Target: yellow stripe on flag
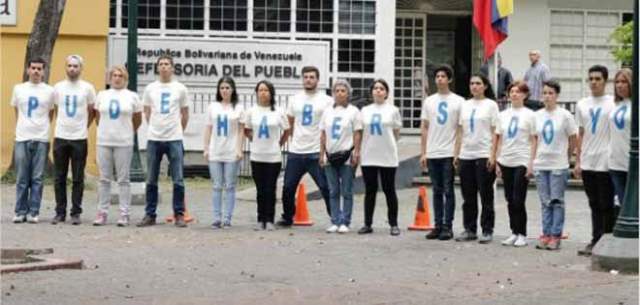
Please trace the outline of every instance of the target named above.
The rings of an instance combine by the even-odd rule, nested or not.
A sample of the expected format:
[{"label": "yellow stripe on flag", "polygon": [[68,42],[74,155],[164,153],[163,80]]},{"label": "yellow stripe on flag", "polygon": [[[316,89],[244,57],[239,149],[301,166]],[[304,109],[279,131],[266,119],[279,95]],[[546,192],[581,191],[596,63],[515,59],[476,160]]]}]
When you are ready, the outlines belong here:
[{"label": "yellow stripe on flag", "polygon": [[513,0],[496,0],[496,3],[499,14],[501,18],[503,18],[509,15],[513,14]]}]

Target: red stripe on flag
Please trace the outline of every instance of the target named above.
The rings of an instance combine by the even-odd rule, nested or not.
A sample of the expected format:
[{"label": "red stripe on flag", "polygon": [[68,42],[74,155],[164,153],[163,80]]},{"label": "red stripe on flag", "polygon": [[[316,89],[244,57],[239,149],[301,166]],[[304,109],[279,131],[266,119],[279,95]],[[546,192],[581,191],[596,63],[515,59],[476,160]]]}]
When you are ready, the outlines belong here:
[{"label": "red stripe on flag", "polygon": [[479,34],[484,46],[484,58],[486,59],[492,56],[499,44],[508,36],[494,28],[492,24],[492,2],[495,0],[473,0],[474,7],[473,10],[473,22]]}]

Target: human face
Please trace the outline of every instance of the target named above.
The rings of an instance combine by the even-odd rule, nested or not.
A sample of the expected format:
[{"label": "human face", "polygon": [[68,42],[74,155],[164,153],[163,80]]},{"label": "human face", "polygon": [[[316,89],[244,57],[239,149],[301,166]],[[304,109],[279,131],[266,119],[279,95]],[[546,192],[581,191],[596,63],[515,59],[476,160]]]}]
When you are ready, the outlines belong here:
[{"label": "human face", "polygon": [[589,73],[589,85],[591,92],[593,96],[601,96],[603,95],[605,90],[606,82],[601,72],[593,72]]},{"label": "human face", "polygon": [[318,83],[318,78],[315,72],[307,72],[303,74],[303,83],[304,89],[308,91],[312,91],[316,90]]},{"label": "human face", "polygon": [[440,71],[436,73],[435,78],[435,82],[438,89],[439,90],[447,90],[449,89],[449,85],[451,81],[447,75],[444,71]]},{"label": "human face", "polygon": [[44,74],[44,64],[42,63],[30,63],[30,64],[27,70],[27,73],[29,77],[30,82],[34,83],[38,83],[41,82]]},{"label": "human face", "polygon": [[510,90],[509,93],[509,97],[513,107],[522,107],[524,103],[524,100],[526,96],[526,94],[521,91],[520,90],[517,86],[513,86]]},{"label": "human face", "polygon": [[626,78],[621,74],[620,74],[616,77],[615,82],[615,88],[616,94],[624,98],[629,98],[630,96],[630,85]]},{"label": "human face", "polygon": [[386,89],[382,83],[378,82],[376,82],[373,87],[372,90],[372,95],[375,103],[381,104],[385,101],[388,95],[388,93]]},{"label": "human face", "polygon": [[161,80],[165,81],[169,81],[171,78],[173,74],[174,70],[173,66],[170,60],[168,59],[163,59],[158,62],[157,66],[160,76]]},{"label": "human face", "polygon": [[266,84],[260,84],[257,91],[258,99],[260,105],[266,107],[270,106],[271,96],[269,89]]},{"label": "human face", "polygon": [[481,78],[475,76],[470,79],[469,86],[470,86],[470,90],[474,98],[480,99],[484,98],[484,92],[486,88],[486,87]]},{"label": "human face", "polygon": [[531,63],[531,64],[535,64],[539,59],[540,58],[540,54],[538,52],[532,51],[530,52],[529,53],[529,59]]},{"label": "human face", "polygon": [[231,100],[231,96],[233,92],[233,89],[232,89],[230,84],[225,82],[222,82],[219,87],[220,96],[222,97],[223,101],[229,103]]},{"label": "human face", "polygon": [[125,87],[126,81],[124,75],[121,71],[117,70],[113,70],[111,73],[110,80],[110,84],[112,88],[117,89],[122,89]]},{"label": "human face", "polygon": [[77,59],[73,58],[70,58],[66,63],[65,70],[67,77],[71,80],[77,80],[80,76],[82,69],[82,67],[80,63]]},{"label": "human face", "polygon": [[341,85],[337,86],[336,85],[333,95],[335,102],[340,105],[346,105],[348,101],[348,96],[349,94],[347,88],[344,86],[339,86]]},{"label": "human face", "polygon": [[543,99],[544,103],[547,108],[554,108],[557,102],[558,94],[553,88],[548,86],[544,86],[543,89]]}]

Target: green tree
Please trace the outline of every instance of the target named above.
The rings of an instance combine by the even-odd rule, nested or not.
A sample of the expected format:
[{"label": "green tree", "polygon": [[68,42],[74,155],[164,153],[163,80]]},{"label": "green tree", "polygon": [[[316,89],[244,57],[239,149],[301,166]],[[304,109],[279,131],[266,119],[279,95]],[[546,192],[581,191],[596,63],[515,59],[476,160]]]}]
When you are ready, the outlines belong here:
[{"label": "green tree", "polygon": [[632,54],[633,32],[633,23],[634,22],[630,21],[616,28],[610,36],[609,41],[613,41],[615,44],[611,52],[617,62],[619,62],[624,66],[630,67],[632,64]]}]

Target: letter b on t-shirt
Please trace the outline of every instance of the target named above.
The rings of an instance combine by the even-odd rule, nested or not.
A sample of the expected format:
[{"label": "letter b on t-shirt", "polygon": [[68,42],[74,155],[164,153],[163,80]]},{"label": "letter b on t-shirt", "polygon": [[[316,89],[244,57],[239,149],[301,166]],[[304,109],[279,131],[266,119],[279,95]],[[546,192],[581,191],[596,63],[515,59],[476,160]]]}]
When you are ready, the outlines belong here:
[{"label": "letter b on t-shirt", "polygon": [[303,107],[302,116],[302,126],[308,126],[312,124],[313,118],[313,105],[309,104],[305,104]]}]

